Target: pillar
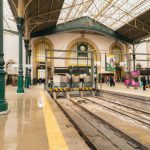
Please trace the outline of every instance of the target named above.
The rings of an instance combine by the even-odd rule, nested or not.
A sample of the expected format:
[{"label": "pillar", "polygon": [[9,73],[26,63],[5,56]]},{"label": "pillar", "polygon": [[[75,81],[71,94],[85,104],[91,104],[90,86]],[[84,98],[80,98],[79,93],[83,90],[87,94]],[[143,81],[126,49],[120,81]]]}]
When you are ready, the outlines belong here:
[{"label": "pillar", "polygon": [[135,55],[135,44],[133,42],[133,70],[135,71],[136,70],[135,63],[136,56]]},{"label": "pillar", "polygon": [[[25,47],[26,51],[26,65],[28,65],[28,60],[29,54],[28,56],[29,46],[29,40],[24,40]],[[25,81],[25,88],[29,88],[29,71],[27,66],[26,68]]]},{"label": "pillar", "polygon": [[24,18],[20,17],[18,17],[17,20],[17,26],[19,34],[19,64],[18,79],[18,86],[17,93],[24,93],[23,82],[23,60],[22,45],[22,39],[24,24]]},{"label": "pillar", "polygon": [[95,84],[94,75],[94,52],[92,50],[91,55],[91,74],[92,86],[94,89],[94,82]]},{"label": "pillar", "polygon": [[[29,61],[29,65],[31,65],[31,52],[33,51],[29,50],[28,51]],[[29,69],[29,85],[31,85],[31,66]]]},{"label": "pillar", "polygon": [[3,45],[3,0],[0,0],[0,112],[7,111],[8,107],[8,103],[6,102],[5,95],[5,78],[6,72],[4,70],[4,64],[5,64],[4,60]]}]

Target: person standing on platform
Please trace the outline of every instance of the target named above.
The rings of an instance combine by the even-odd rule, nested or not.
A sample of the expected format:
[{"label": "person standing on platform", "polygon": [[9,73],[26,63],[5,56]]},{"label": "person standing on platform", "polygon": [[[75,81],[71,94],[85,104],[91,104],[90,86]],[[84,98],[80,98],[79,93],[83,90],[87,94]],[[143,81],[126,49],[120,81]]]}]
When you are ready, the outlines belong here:
[{"label": "person standing on platform", "polygon": [[142,79],[143,85],[143,91],[147,90],[146,89],[146,79],[144,75]]},{"label": "person standing on platform", "polygon": [[112,88],[113,85],[113,81],[114,83],[113,78],[111,75],[110,80],[110,85]]},{"label": "person standing on platform", "polygon": [[50,79],[49,87],[52,88],[53,88],[53,78]]},{"label": "person standing on platform", "polygon": [[116,82],[116,78],[114,76],[113,78],[113,86],[115,86]]},{"label": "person standing on platform", "polygon": [[108,75],[106,78],[106,83],[109,87],[110,81],[109,83],[110,79]]}]

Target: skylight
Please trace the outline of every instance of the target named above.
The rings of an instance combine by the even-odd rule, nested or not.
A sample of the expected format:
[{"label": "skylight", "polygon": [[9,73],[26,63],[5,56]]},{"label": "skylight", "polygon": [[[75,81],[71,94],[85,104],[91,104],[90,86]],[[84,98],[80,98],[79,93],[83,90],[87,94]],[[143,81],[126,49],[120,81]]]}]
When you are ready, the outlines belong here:
[{"label": "skylight", "polygon": [[116,30],[136,17],[143,13],[149,9],[150,9],[150,0],[65,0],[64,4],[59,17],[57,24],[64,23],[71,20],[82,17],[83,16],[87,16],[101,23],[114,30]]},{"label": "skylight", "polygon": [[6,30],[8,30],[17,31],[16,22],[15,23],[14,18],[9,5],[7,0],[3,0],[3,21],[4,27],[2,27]]}]

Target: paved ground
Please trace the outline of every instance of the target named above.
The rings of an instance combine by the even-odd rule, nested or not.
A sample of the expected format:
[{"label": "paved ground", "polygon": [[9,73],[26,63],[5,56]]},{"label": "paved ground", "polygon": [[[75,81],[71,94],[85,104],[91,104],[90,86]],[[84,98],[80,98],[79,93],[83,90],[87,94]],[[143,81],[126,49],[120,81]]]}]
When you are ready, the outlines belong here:
[{"label": "paved ground", "polygon": [[[127,88],[124,84],[125,83],[116,83],[115,87],[111,87],[109,86],[105,83],[106,84],[102,84],[102,89],[113,91],[119,92],[122,93],[127,93],[136,95],[150,97],[150,88],[147,88],[146,91],[143,91],[143,90],[142,86],[140,89],[138,86],[138,89],[133,88],[135,87],[131,87]],[[99,88],[101,88],[101,86],[99,83]]]},{"label": "paved ground", "polygon": [[[48,149],[55,150],[59,149],[64,150],[74,150],[78,149],[87,150],[89,149],[83,140],[79,135],[72,125],[67,119],[54,102],[49,102],[46,96],[44,98],[44,108],[39,108],[40,100],[42,99],[41,92],[45,93],[43,92],[39,86],[35,87],[30,87],[32,89],[26,90],[25,94],[16,94],[16,87],[6,87],[6,98],[8,102],[10,111],[8,115],[0,115],[0,150],[50,150]],[[58,148],[59,144],[64,146]]]}]

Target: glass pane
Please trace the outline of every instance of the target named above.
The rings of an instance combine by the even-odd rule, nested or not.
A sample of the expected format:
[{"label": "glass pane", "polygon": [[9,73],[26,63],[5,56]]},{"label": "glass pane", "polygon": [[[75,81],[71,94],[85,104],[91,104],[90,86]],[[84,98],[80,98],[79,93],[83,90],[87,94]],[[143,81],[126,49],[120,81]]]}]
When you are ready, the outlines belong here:
[{"label": "glass pane", "polygon": [[18,31],[17,28],[15,20],[10,8],[9,3],[8,5],[8,0],[3,0],[3,17],[4,21],[3,19],[4,25],[4,29],[8,30],[17,31]]},{"label": "glass pane", "polygon": [[[50,48],[49,44],[47,42],[43,41],[39,42],[36,46],[36,62],[45,62],[45,50],[48,49],[50,50]],[[46,54],[49,56],[50,58],[50,51]],[[47,61],[50,62],[50,59]]]},{"label": "glass pane", "polygon": [[38,69],[38,79],[41,79],[39,78],[44,79],[45,79],[45,69]]},{"label": "glass pane", "polygon": [[114,46],[111,51],[112,54],[115,55],[115,61],[118,65],[121,61],[121,57],[122,55],[121,48],[117,46]]},{"label": "glass pane", "polygon": [[62,9],[57,23],[60,24],[60,23],[64,23],[70,20],[84,16],[87,16],[94,19],[94,20],[98,21],[111,28],[115,30],[119,28],[139,15],[146,11],[150,8],[150,1],[148,0],[112,0],[114,1],[106,0],[65,0],[64,4]]}]

